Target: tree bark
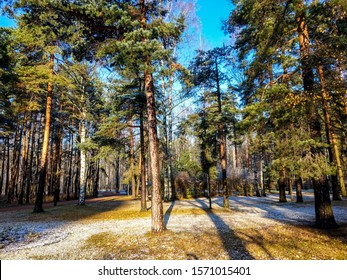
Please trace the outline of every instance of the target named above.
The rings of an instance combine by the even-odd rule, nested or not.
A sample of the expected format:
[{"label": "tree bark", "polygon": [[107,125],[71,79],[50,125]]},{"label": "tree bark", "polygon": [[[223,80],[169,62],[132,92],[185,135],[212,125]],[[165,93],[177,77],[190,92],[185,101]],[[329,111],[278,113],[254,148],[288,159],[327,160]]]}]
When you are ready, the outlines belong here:
[{"label": "tree bark", "polygon": [[1,172],[0,189],[0,197],[2,194],[3,186],[5,171],[5,167],[6,151],[6,138],[4,141],[2,162]]},{"label": "tree bark", "polygon": [[172,94],[173,90],[173,75],[171,75],[170,80],[170,82],[171,88],[169,92],[168,103],[168,108],[169,112],[168,113],[168,166],[169,188],[171,191],[171,200],[176,200],[176,192],[174,183],[173,168],[173,163],[172,165],[173,159],[172,160],[173,153],[173,102]]},{"label": "tree bark", "polygon": [[[133,129],[132,112],[129,114],[131,114],[131,115],[129,119],[129,130],[130,156],[130,171],[131,183],[132,197],[135,198],[137,197],[136,189],[135,176],[135,147]],[[129,110],[132,111],[132,106]]]},{"label": "tree bark", "polygon": [[263,169],[264,163],[263,156],[263,152],[261,152],[260,169],[260,185],[262,192],[262,196],[265,197],[266,197],[266,190],[264,182],[264,167]]},{"label": "tree bark", "polygon": [[19,191],[18,204],[21,205],[24,203],[25,185],[27,173],[28,154],[30,137],[31,130],[29,129],[27,134],[27,116],[26,112],[24,117],[23,124],[23,133],[22,137],[23,137],[22,143],[21,156],[21,170],[20,168],[21,173],[19,177],[18,186],[19,184]]},{"label": "tree bark", "polygon": [[[320,123],[318,117],[318,113],[315,108],[313,100],[314,78],[313,70],[310,61],[311,54],[309,36],[308,28],[304,12],[301,12],[296,16],[298,25],[297,29],[298,33],[300,48],[300,57],[302,69],[302,78],[305,92],[312,98],[312,103],[310,108],[311,112],[311,121],[310,126],[313,139],[320,140]],[[331,203],[329,195],[329,188],[327,182],[326,177],[323,173],[319,178],[314,178],[313,182],[315,198],[316,218],[316,225],[323,228],[336,227],[335,219],[333,215]],[[315,148],[311,148],[312,154],[318,154],[321,152]],[[298,5],[298,10],[302,10],[304,3],[302,0]]]},{"label": "tree bark", "polygon": [[222,111],[221,92],[220,88],[219,71],[217,59],[216,59],[215,63],[217,94],[218,108],[219,118],[220,118],[218,126],[219,138],[219,149],[221,165],[222,177],[223,202],[223,207],[226,208],[230,208],[229,199],[229,190],[227,184],[227,160],[226,141],[224,133],[224,124],[222,120]]},{"label": "tree bark", "polygon": [[[43,212],[43,199],[46,179],[47,167],[47,162],[49,143],[50,134],[51,118],[52,103],[53,89],[53,84],[51,80],[48,83],[47,93],[46,106],[45,121],[43,142],[40,162],[39,171],[39,182],[37,191],[36,196],[34,211],[35,213]],[[52,78],[53,72],[54,56],[52,53],[50,56],[51,70],[50,74]]]},{"label": "tree bark", "polygon": [[34,114],[33,118],[32,119],[33,122],[31,130],[31,137],[30,142],[31,140],[30,149],[30,159],[28,165],[27,171],[28,173],[26,179],[26,196],[25,203],[28,204],[29,204],[30,200],[30,195],[32,191],[31,187],[32,185],[32,181],[33,175],[32,177],[33,172],[33,168],[34,154],[36,143],[35,144],[36,134],[37,118],[37,114]]},{"label": "tree bark", "polygon": [[318,228],[329,229],[338,228],[335,220],[331,203],[330,198],[329,190],[327,187],[327,179],[324,177],[317,179],[313,179],[314,190],[315,198],[315,208],[316,220],[315,224]]},{"label": "tree bark", "polygon": [[[336,137],[333,128],[329,111],[330,107],[328,101],[329,96],[326,91],[324,73],[323,67],[320,62],[318,66],[318,71],[321,87],[321,94],[323,106],[323,111],[325,124],[326,134],[327,141],[329,145],[329,149],[328,150],[330,163],[333,163],[333,155],[335,158],[337,169],[337,174],[339,181],[339,185],[342,196],[345,197],[347,196],[346,189],[344,181],[343,168],[342,170],[341,158],[339,148],[337,144]],[[333,186],[333,199],[341,200],[339,193],[336,190],[336,184],[334,184],[337,179],[332,180]],[[332,175],[335,176],[337,175]]]},{"label": "tree bark", "polygon": [[282,177],[278,180],[279,194],[279,202],[287,202],[285,189],[287,184],[287,178]]},{"label": "tree bark", "polygon": [[[153,79],[152,74],[148,71],[151,67],[151,61],[149,56],[145,60],[145,65],[146,69],[144,74],[145,86],[145,91],[147,107],[148,123],[148,131],[149,147],[151,167],[152,179],[152,232],[159,232],[165,230],[163,215],[163,209],[160,179],[159,156],[159,143],[157,133],[157,125],[155,105],[155,100],[153,84]],[[141,11],[141,27],[145,30],[147,27],[147,20],[146,16],[147,12],[147,8],[144,0],[139,0],[139,3]]]},{"label": "tree bark", "polygon": [[147,200],[146,181],[146,176],[145,155],[145,146],[144,131],[144,127],[143,112],[141,108],[140,110],[140,167],[141,175],[140,173],[141,189],[141,211],[147,211]]},{"label": "tree bark", "polygon": [[11,203],[14,201],[15,197],[15,192],[18,185],[17,178],[18,180],[19,167],[20,161],[19,161],[21,145],[20,142],[22,131],[22,130],[19,125],[18,127],[15,135],[12,156],[11,172],[8,191],[7,198],[7,203]]},{"label": "tree bark", "polygon": [[99,164],[99,160],[98,160],[93,164],[95,165],[94,169],[95,167],[94,174],[92,182],[93,180],[93,197],[98,197],[99,184],[100,168]]},{"label": "tree bark", "polygon": [[86,172],[87,165],[86,156],[86,149],[82,146],[85,144],[86,140],[86,130],[85,117],[85,113],[83,112],[81,123],[80,140],[81,147],[80,148],[80,175],[79,196],[78,205],[85,205],[85,195],[87,179]]},{"label": "tree bark", "polygon": [[300,176],[299,178],[295,180],[296,190],[296,201],[297,203],[301,203],[303,202],[302,187],[302,179]]},{"label": "tree bark", "polygon": [[119,156],[116,157],[115,178],[116,182],[115,186],[116,188],[116,192],[119,192],[120,188],[120,160]]},{"label": "tree bark", "polygon": [[[60,196],[60,185],[61,167],[62,147],[62,129],[61,124],[58,124],[54,138],[54,157],[53,155],[54,160],[53,164],[54,164],[53,172],[52,177],[53,175],[53,180],[54,200],[54,206],[56,206],[59,200]],[[62,108],[59,110],[62,111]]]},{"label": "tree bark", "polygon": [[163,213],[162,194],[160,180],[159,155],[159,146],[157,134],[157,124],[155,106],[155,99],[154,95],[152,75],[146,72],[145,77],[145,89],[147,101],[148,127],[148,131],[149,147],[151,167],[152,179],[152,232],[158,232],[163,231],[165,228],[163,217]]},{"label": "tree bark", "polygon": [[8,193],[9,185],[10,169],[10,137],[7,137],[7,146],[6,144],[7,148],[7,155],[6,172],[5,189],[5,194],[7,197]]}]

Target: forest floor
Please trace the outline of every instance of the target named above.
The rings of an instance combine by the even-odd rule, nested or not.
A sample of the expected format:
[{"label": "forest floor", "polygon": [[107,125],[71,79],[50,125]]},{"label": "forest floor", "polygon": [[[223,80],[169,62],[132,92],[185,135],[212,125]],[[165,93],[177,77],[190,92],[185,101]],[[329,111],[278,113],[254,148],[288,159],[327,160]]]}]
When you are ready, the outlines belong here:
[{"label": "forest floor", "polygon": [[322,230],[314,228],[314,205],[312,193],[306,192],[304,196],[305,203],[299,204],[293,202],[279,203],[277,194],[271,194],[266,197],[230,197],[230,209],[221,208],[222,198],[218,197],[213,199],[213,210],[208,209],[208,200],[204,198],[184,200],[164,203],[165,223],[167,230],[158,234],[151,233],[151,224],[150,211],[140,212],[140,201],[124,196],[112,196],[88,200],[86,206],[77,206],[76,202],[62,203],[55,207],[45,207],[45,212],[37,214],[32,212],[32,207],[18,207],[0,208],[0,259],[17,259],[21,260],[36,259],[74,260],[107,259],[143,260],[148,259],[200,259],[204,260],[213,259],[221,260],[226,259],[284,259],[288,260],[307,259],[347,259],[347,200],[333,202],[335,218],[340,227],[333,230]]}]

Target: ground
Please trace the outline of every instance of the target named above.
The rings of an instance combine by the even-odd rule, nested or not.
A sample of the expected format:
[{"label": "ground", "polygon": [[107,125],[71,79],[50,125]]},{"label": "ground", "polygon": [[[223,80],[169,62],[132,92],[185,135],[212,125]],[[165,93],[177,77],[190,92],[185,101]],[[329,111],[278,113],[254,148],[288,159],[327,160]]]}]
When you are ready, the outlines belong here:
[{"label": "ground", "polygon": [[322,230],[314,228],[314,205],[312,193],[306,191],[303,205],[294,202],[278,203],[278,195],[272,193],[266,197],[230,197],[230,209],[222,209],[222,197],[213,198],[213,210],[208,210],[208,200],[204,198],[184,200],[164,203],[165,223],[167,230],[162,233],[154,234],[150,232],[151,226],[150,212],[140,212],[140,201],[124,196],[113,196],[87,200],[86,206],[77,206],[74,202],[62,203],[56,207],[46,205],[44,213],[32,213],[32,207],[0,208],[0,259],[17,259],[21,260],[34,259],[87,259],[139,259],[200,259],[204,260],[213,259],[221,260],[228,259],[284,259],[288,260],[305,259],[347,259],[347,200],[333,202],[335,217],[340,227],[334,230]]}]

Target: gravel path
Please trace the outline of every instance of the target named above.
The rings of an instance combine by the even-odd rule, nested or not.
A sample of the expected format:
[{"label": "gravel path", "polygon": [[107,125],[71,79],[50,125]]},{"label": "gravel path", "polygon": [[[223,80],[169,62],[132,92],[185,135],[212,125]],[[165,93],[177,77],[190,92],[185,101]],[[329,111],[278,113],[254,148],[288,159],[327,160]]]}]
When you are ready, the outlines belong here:
[{"label": "gravel path", "polygon": [[[121,220],[90,221],[86,222],[76,221],[18,221],[18,217],[22,217],[26,214],[16,211],[0,211],[0,218],[1,225],[0,232],[0,259],[22,259],[43,258],[51,256],[57,256],[62,259],[71,258],[93,259],[93,254],[82,256],[81,247],[88,238],[99,233],[110,232],[131,237],[144,235],[150,231],[151,222],[149,218]],[[168,229],[177,232],[193,231],[197,232],[213,230],[224,231],[246,228],[261,228],[275,225],[292,224],[314,224],[314,209],[313,198],[310,193],[304,196],[305,203],[299,205],[293,202],[279,203],[277,195],[270,195],[262,198],[252,197],[230,197],[231,211],[224,211],[221,206],[222,198],[213,199],[213,208],[217,210],[213,212],[207,211],[208,199],[193,199],[164,204],[165,220]],[[334,204],[334,212],[337,222],[341,224],[347,223],[347,201],[341,201]],[[201,208],[206,209],[200,213],[189,212],[189,210]],[[173,209],[181,209],[183,214],[170,214]],[[139,201],[132,201],[134,205]]]}]

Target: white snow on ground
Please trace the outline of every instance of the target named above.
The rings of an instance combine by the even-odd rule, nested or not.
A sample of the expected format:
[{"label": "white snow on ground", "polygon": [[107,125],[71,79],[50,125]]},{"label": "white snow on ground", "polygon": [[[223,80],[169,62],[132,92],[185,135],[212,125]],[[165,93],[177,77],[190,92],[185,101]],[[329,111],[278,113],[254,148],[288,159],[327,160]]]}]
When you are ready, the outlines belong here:
[{"label": "white snow on ground", "polygon": [[[93,235],[105,232],[112,232],[116,234],[132,236],[140,236],[150,231],[151,227],[150,218],[123,220],[91,221],[87,223],[76,221],[71,222],[62,221],[40,222],[21,222],[15,221],[19,214],[12,210],[11,212],[0,212],[1,227],[0,232],[0,259],[28,259],[38,256],[58,256],[63,259],[73,251],[77,257],[83,242]],[[313,196],[309,193],[304,197],[305,203],[299,204],[294,202],[278,203],[278,195],[269,195],[265,197],[230,197],[231,211],[206,212],[205,214],[188,214],[170,215],[170,209],[179,208],[193,209],[202,207],[207,210],[208,204],[208,199],[195,199],[165,203],[165,221],[167,228],[173,231],[190,231],[213,230],[226,231],[239,228],[259,228],[282,224],[313,224],[315,219]],[[338,223],[347,223],[347,201],[343,201],[333,207],[335,218]],[[222,198],[213,198],[213,209],[221,209]],[[93,254],[87,257],[93,260]]]}]

